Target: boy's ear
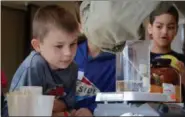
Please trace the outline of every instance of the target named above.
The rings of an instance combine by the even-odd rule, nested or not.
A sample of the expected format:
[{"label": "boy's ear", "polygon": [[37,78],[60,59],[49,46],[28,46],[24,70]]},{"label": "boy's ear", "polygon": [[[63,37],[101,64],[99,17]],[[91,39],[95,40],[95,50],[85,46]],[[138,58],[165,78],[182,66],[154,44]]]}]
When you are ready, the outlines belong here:
[{"label": "boy's ear", "polygon": [[40,41],[37,39],[32,39],[31,42],[31,44],[35,51],[36,50],[38,52],[40,52]]},{"label": "boy's ear", "polygon": [[152,34],[152,25],[149,23],[147,27],[149,35],[150,34]]},{"label": "boy's ear", "polygon": [[151,38],[152,40],[152,25],[149,23],[148,22],[147,28],[150,40]]}]

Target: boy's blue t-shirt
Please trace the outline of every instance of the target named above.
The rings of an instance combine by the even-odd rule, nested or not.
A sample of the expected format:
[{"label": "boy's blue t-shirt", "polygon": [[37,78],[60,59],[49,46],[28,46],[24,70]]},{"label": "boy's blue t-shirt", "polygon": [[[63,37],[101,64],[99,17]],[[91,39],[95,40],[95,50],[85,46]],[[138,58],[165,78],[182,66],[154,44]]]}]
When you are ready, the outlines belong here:
[{"label": "boy's blue t-shirt", "polygon": [[8,91],[13,91],[20,88],[22,86],[42,86],[43,90],[43,94],[47,94],[50,89],[55,90],[57,86],[58,87],[62,87],[63,88],[66,95],[60,97],[58,94],[59,99],[61,99],[65,102],[67,107],[70,109],[75,107],[75,97],[76,85],[77,75],[78,69],[75,63],[72,63],[68,68],[64,69],[54,70],[50,69],[49,65],[48,64],[45,60],[38,52],[34,51],[32,51],[26,59],[21,64],[14,75],[12,80],[11,83],[10,90]]},{"label": "boy's blue t-shirt", "polygon": [[82,42],[84,43],[79,44],[76,55],[75,60],[75,61],[79,68],[78,69],[78,77],[76,93],[77,109],[82,107],[87,108],[93,112],[96,107],[95,97],[97,92],[114,92],[115,90],[115,84],[116,56],[113,54],[105,52],[100,53],[97,57],[93,58],[92,57],[88,55],[88,48],[87,41]]}]

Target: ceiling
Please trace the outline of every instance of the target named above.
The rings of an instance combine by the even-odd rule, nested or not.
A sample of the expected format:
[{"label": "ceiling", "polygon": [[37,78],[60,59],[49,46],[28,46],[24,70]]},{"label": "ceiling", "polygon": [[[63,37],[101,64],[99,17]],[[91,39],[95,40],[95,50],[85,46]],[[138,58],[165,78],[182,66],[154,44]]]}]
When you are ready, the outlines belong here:
[{"label": "ceiling", "polygon": [[29,4],[31,4],[39,6],[43,6],[51,4],[56,4],[61,5],[65,7],[66,6],[71,6],[73,4],[77,5],[77,1],[1,1],[1,5],[6,6],[13,8],[19,9],[23,9],[23,10],[27,8],[25,7]]},{"label": "ceiling", "polygon": [[[7,1],[3,0],[5,1],[2,0],[1,3],[2,5],[9,6],[14,7],[12,6],[22,8],[24,7],[28,4],[32,4],[40,6],[51,4],[71,4],[71,2],[76,3],[79,1],[83,1],[82,0],[68,1],[70,0],[66,1],[46,1],[48,0],[44,1],[28,1],[30,0],[24,1]],[[185,4],[185,1],[174,1],[175,3],[181,11],[184,11],[183,15],[184,13],[185,15],[185,6],[184,8]]]},{"label": "ceiling", "polygon": [[[68,9],[72,11],[73,13],[76,12],[76,9],[78,13],[79,11],[79,10],[77,2],[79,2],[83,0],[69,1],[70,0],[66,1],[31,1],[27,0],[29,1],[1,1],[1,5],[6,6],[13,8],[19,9],[26,10],[26,5],[31,4],[39,6],[44,6],[50,4],[57,4],[63,6],[63,7]],[[184,24],[185,22],[185,17],[184,19],[185,13],[185,1],[174,1],[177,7],[179,8],[180,12],[180,19]]]}]

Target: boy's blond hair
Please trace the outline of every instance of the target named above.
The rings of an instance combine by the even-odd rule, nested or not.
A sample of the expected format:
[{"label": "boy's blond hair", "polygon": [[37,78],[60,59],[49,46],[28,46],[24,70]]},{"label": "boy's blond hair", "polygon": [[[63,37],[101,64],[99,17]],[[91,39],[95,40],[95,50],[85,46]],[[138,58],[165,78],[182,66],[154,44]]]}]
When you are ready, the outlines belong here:
[{"label": "boy's blond hair", "polygon": [[32,25],[32,34],[33,38],[43,40],[43,39],[47,34],[50,30],[50,29],[54,27],[55,28],[63,30],[69,33],[74,33],[72,32],[78,31],[78,23],[75,18],[70,12],[63,8],[57,5],[47,5],[49,6],[42,7],[37,11],[34,17]]}]

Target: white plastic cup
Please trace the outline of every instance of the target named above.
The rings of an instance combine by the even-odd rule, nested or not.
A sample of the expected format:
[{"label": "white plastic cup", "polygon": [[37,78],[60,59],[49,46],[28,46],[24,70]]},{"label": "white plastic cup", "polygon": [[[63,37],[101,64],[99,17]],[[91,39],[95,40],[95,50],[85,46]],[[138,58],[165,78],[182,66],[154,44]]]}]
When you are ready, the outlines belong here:
[{"label": "white plastic cup", "polygon": [[38,95],[36,96],[32,96],[28,97],[30,98],[30,104],[28,114],[28,116],[52,116],[52,113],[54,101],[54,96],[42,95]]},{"label": "white plastic cup", "polygon": [[8,106],[8,110],[9,116],[52,116],[52,113],[54,101],[54,96],[42,95],[7,95]]},{"label": "white plastic cup", "polygon": [[8,112],[9,116],[25,116],[27,113],[27,96],[23,95],[7,95]]},{"label": "white plastic cup", "polygon": [[26,94],[32,94],[30,95],[34,94],[38,95],[42,95],[42,90],[43,90],[41,86],[21,86],[19,90],[21,93]]}]

